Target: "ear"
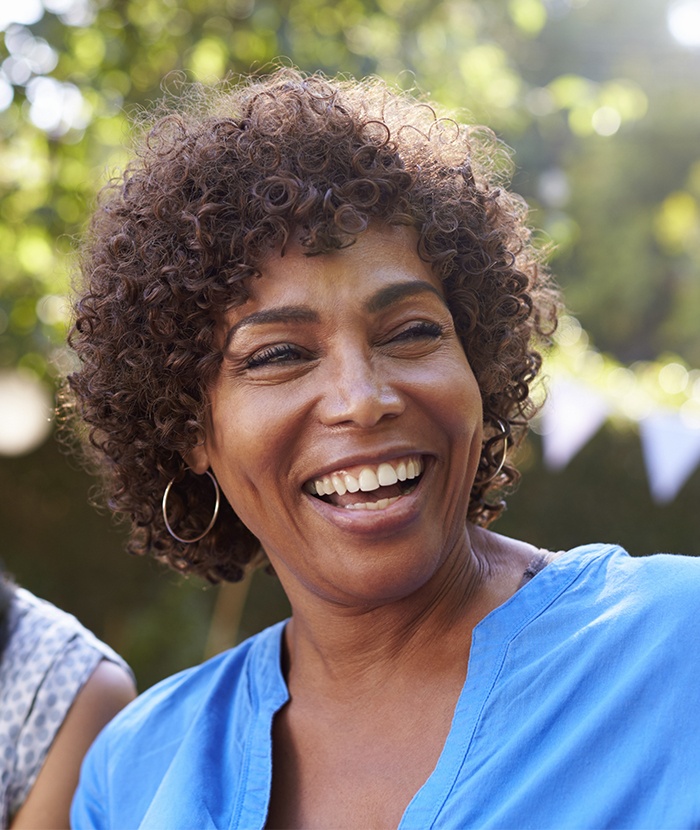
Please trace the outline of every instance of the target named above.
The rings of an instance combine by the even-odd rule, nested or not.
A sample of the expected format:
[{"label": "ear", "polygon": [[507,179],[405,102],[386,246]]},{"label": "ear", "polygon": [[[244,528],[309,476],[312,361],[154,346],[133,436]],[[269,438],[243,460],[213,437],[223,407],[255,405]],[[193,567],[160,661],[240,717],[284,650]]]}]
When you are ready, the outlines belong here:
[{"label": "ear", "polygon": [[191,470],[197,474],[202,475],[208,470],[210,463],[208,452],[205,443],[197,445],[184,456],[184,461]]}]

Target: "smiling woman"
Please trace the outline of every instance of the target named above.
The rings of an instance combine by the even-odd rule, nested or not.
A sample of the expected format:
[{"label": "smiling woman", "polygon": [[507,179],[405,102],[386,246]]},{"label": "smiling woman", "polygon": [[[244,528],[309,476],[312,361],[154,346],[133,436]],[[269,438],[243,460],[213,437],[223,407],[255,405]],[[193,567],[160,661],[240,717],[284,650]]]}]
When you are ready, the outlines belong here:
[{"label": "smiling woman", "polygon": [[[518,479],[508,451],[522,439],[533,411],[529,388],[541,365],[537,350],[554,328],[558,303],[524,225],[525,206],[497,180],[504,153],[487,129],[462,126],[377,81],[334,81],[283,70],[238,86],[196,92],[159,113],[123,177],[105,190],[82,255],[83,282],[71,339],[83,365],[69,380],[78,413],[88,423],[91,452],[103,468],[109,505],[132,520],[131,551],[152,554],[181,571],[234,581],[261,561],[273,567],[290,601],[293,616],[234,649],[153,688],[108,727],[88,755],[73,810],[73,827],[338,827],[523,827],[692,826],[700,821],[699,742],[700,668],[683,658],[699,634],[694,610],[700,567],[690,559],[659,556],[640,563],[613,546],[593,545],[558,554],[486,530],[503,509],[502,494]],[[653,640],[658,671],[651,677],[645,656]],[[677,690],[660,679],[677,675]]]},{"label": "smiling woman", "polygon": [[[223,316],[233,308],[260,323],[271,311],[251,306],[249,296],[268,261],[275,272],[284,270],[296,245],[299,272],[311,269],[318,256],[351,248],[367,228],[381,226],[415,235],[404,243],[431,274],[431,286],[443,294],[482,395],[486,438],[468,503],[468,518],[485,525],[504,509],[488,495],[517,479],[510,462],[495,476],[505,443],[518,443],[532,411],[527,391],[541,363],[533,342],[554,326],[556,303],[524,225],[526,206],[494,181],[507,156],[491,133],[483,128],[459,128],[453,121],[437,118],[432,108],[391,93],[379,82],[329,84],[319,77],[304,79],[284,70],[261,85],[243,86],[231,93],[221,90],[191,91],[189,110],[163,112],[135,153],[140,160],[106,191],[92,225],[92,242],[84,252],[85,293],[79,303],[72,343],[85,360],[82,371],[70,379],[97,450],[118,463],[107,465],[111,506],[133,519],[132,552],[152,551],[181,570],[197,571],[211,579],[239,579],[246,565],[259,557],[260,543],[224,500],[216,527],[195,546],[185,546],[170,536],[161,518],[159,495],[174,477],[168,508],[182,538],[193,538],[208,524],[212,505],[209,481],[186,474],[182,462],[193,445],[203,442],[209,389],[224,365]],[[310,309],[274,309],[291,317],[311,314]],[[233,319],[226,334],[230,340],[238,330]]]},{"label": "smiling woman", "polygon": [[[223,364],[209,391],[204,440],[187,455],[191,469],[200,474],[211,468],[239,518],[262,541],[291,600],[309,581],[337,602],[352,597],[369,601],[403,595],[403,583],[428,580],[435,563],[427,550],[443,555],[460,542],[482,441],[482,410],[479,389],[458,337],[438,279],[417,253],[417,233],[405,227],[369,227],[352,245],[310,259],[297,241],[264,259],[246,301],[225,314]],[[444,538],[448,528],[455,540]],[[406,486],[397,484],[400,472]]]}]

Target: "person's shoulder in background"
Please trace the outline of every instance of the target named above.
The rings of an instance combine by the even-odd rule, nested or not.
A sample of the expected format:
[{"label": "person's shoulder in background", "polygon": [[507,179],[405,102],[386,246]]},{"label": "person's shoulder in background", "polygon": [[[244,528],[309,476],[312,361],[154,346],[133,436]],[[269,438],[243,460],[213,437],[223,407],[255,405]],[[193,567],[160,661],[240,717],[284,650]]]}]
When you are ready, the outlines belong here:
[{"label": "person's shoulder in background", "polygon": [[11,592],[11,602],[5,610],[6,640],[0,663],[0,697],[3,713],[0,734],[3,756],[0,763],[2,822],[13,828],[68,828],[70,804],[78,781],[81,762],[91,743],[107,722],[137,695],[134,680],[126,663],[110,648],[79,623],[76,618],[21,588],[16,588],[5,581],[4,590]]},{"label": "person's shoulder in background", "polygon": [[70,828],[69,816],[71,801],[78,783],[80,768],[84,756],[101,729],[137,695],[133,679],[129,672],[120,665],[103,659],[99,663],[75,699],[53,742],[37,778],[24,803],[15,816],[11,824],[12,830],[28,830],[32,828]]}]

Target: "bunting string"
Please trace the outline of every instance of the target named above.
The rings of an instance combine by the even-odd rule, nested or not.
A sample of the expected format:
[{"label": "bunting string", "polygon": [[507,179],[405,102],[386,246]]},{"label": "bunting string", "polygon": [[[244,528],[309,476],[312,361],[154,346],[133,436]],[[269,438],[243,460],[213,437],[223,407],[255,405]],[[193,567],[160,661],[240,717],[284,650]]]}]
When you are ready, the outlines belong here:
[{"label": "bunting string", "polygon": [[549,469],[560,470],[566,466],[608,420],[638,431],[651,496],[657,504],[666,504],[673,500],[700,464],[700,370],[690,368],[679,357],[667,355],[654,362],[640,362],[626,366],[592,348],[586,333],[575,318],[567,316],[562,319],[553,348],[545,355],[544,384],[534,392],[543,405],[533,427],[542,437],[544,463]]}]

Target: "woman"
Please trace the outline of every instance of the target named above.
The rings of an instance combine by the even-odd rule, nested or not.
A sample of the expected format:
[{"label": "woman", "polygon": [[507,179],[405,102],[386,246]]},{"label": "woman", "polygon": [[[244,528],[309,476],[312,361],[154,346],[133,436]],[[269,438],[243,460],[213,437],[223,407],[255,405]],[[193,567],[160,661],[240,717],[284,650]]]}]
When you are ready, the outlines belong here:
[{"label": "woman", "polygon": [[556,555],[485,529],[504,507],[493,495],[517,478],[506,451],[520,440],[533,413],[528,391],[541,363],[535,347],[553,326],[557,303],[525,230],[523,203],[493,182],[504,159],[490,133],[436,118],[433,109],[373,82],[341,82],[284,71],[198,101],[157,121],[123,178],[104,193],[82,261],[84,283],[72,339],[83,367],[70,381],[95,450],[105,463],[111,508],[132,517],[132,551],[151,552],[180,571],[233,581],[262,557],[272,566],[291,602],[292,617],[217,658],[155,686],[106,730],[88,755],[72,814],[75,828],[308,827],[610,827],[692,826],[700,823],[697,661],[684,660],[699,632],[692,606],[700,581],[700,563],[679,556],[634,560],[615,546],[594,545]]},{"label": "woman", "polygon": [[0,569],[0,828],[68,828],[70,803],[77,784],[80,765],[88,747],[102,727],[136,695],[133,680],[127,665],[107,646],[98,640],[73,617],[17,586]]}]

